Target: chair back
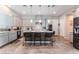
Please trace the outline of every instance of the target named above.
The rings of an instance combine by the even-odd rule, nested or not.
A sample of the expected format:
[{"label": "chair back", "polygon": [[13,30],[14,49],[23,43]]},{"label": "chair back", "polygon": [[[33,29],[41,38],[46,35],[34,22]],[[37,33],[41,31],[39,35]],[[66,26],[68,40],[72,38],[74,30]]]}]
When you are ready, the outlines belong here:
[{"label": "chair back", "polygon": [[32,37],[32,33],[31,32],[27,32],[23,34],[25,35],[23,36],[28,37]]},{"label": "chair back", "polygon": [[41,37],[41,32],[35,32],[34,37]]},{"label": "chair back", "polygon": [[52,37],[53,33],[46,32],[45,35],[45,37]]}]

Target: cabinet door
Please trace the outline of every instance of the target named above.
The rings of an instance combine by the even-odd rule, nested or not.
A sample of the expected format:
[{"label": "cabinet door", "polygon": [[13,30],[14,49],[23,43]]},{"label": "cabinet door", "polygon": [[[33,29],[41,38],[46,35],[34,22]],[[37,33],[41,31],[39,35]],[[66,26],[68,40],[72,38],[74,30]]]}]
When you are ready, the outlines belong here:
[{"label": "cabinet door", "polygon": [[12,22],[11,16],[8,16],[8,21],[7,19],[8,23],[8,26],[11,27],[13,23]]},{"label": "cabinet door", "polygon": [[2,46],[8,43],[8,36],[0,36],[0,46]]},{"label": "cabinet door", "polygon": [[10,26],[14,26],[14,24],[13,21],[14,23],[13,17],[9,17]]},{"label": "cabinet door", "polygon": [[5,26],[5,27],[9,26],[13,26],[13,18],[10,16],[3,13],[0,13],[0,26]]},{"label": "cabinet door", "polygon": [[17,32],[9,32],[9,42],[10,42],[17,39]]},{"label": "cabinet door", "polygon": [[15,30],[13,33],[13,37],[14,39],[12,40],[16,40],[17,38],[17,32]]},{"label": "cabinet door", "polygon": [[12,39],[13,37],[12,41],[17,39],[17,37],[16,33],[12,33]]},{"label": "cabinet door", "polygon": [[17,22],[19,21],[16,17],[12,17],[13,21],[13,26],[16,26],[17,27],[20,23]]},{"label": "cabinet door", "polygon": [[0,13],[0,26],[5,26],[6,25],[5,14],[4,13]]},{"label": "cabinet door", "polygon": [[13,35],[12,32],[9,32],[9,42],[13,41],[14,37],[13,39]]}]

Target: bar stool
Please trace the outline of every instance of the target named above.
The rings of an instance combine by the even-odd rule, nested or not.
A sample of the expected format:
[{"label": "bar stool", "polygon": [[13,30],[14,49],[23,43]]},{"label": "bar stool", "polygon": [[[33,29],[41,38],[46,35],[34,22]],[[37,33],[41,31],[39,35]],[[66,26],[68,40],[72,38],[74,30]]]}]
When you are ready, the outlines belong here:
[{"label": "bar stool", "polygon": [[41,45],[41,32],[35,32],[34,35],[34,39],[35,43],[33,44],[37,45]]},{"label": "bar stool", "polygon": [[26,32],[24,33],[25,41],[25,45],[27,42],[28,45],[32,45],[32,33],[30,32]]},{"label": "bar stool", "polygon": [[45,45],[45,32],[41,32],[41,45]]},{"label": "bar stool", "polygon": [[[53,31],[52,35],[54,38],[55,32],[55,31]],[[55,39],[53,39],[52,42],[55,42]]]},{"label": "bar stool", "polygon": [[51,44],[52,46],[53,44],[53,40],[51,38],[53,34],[54,33],[46,32],[45,35],[45,45]]},{"label": "bar stool", "polygon": [[35,45],[35,41],[34,36],[35,32],[31,32],[32,36],[32,45]]}]

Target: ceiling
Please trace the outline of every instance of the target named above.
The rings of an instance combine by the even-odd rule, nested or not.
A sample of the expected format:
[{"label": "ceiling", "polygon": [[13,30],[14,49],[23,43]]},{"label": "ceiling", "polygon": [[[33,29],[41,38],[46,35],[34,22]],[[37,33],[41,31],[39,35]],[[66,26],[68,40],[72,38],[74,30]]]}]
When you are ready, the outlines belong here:
[{"label": "ceiling", "polygon": [[34,15],[47,15],[56,16],[60,16],[64,14],[65,13],[71,12],[72,11],[79,6],[75,5],[11,5],[10,8],[14,11],[21,16]]}]

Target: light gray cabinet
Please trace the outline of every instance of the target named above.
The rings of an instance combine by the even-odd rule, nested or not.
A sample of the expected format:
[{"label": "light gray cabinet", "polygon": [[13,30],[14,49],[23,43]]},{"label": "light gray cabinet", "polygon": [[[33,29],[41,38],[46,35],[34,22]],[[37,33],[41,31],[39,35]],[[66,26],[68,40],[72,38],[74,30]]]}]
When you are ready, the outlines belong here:
[{"label": "light gray cabinet", "polygon": [[0,47],[8,43],[8,33],[0,33]]},{"label": "light gray cabinet", "polygon": [[11,31],[7,32],[0,32],[0,47],[12,41],[17,39],[17,31]]},{"label": "light gray cabinet", "polygon": [[17,39],[17,31],[10,31],[9,34],[9,42],[10,42]]},{"label": "light gray cabinet", "polygon": [[2,46],[8,43],[8,36],[2,36],[4,37],[0,37],[0,46]]}]

